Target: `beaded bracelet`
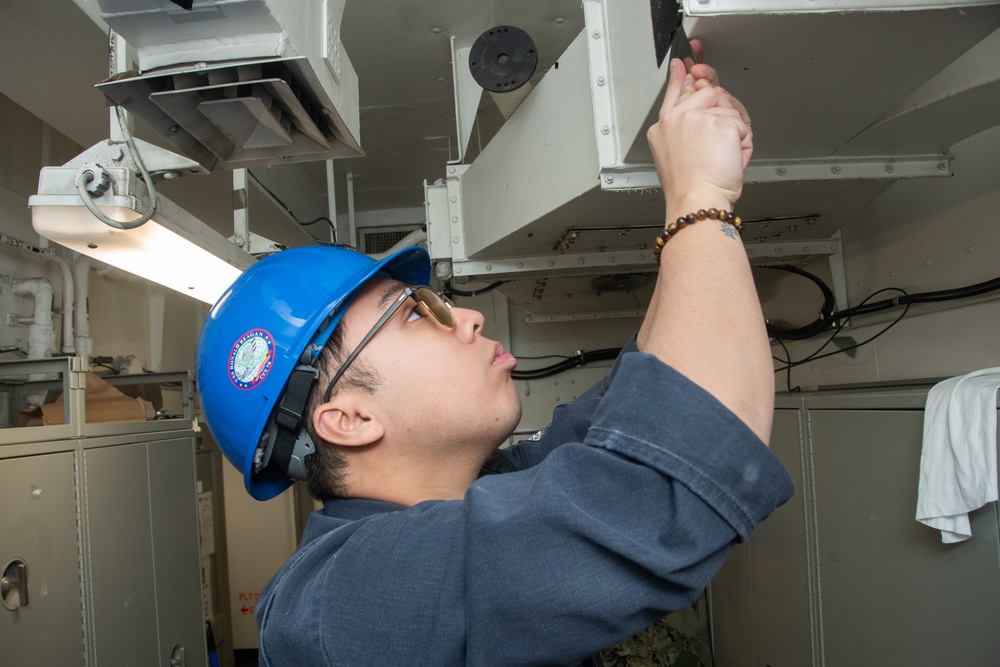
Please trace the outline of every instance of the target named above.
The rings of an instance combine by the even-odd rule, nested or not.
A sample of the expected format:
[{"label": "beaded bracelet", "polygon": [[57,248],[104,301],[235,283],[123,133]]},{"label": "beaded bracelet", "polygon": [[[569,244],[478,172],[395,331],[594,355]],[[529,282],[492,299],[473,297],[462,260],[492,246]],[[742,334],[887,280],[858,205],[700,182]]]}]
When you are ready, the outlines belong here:
[{"label": "beaded bracelet", "polygon": [[680,217],[674,222],[670,223],[656,239],[653,251],[653,259],[659,264],[661,251],[668,240],[682,229],[698,221],[708,218],[719,220],[730,224],[738,233],[742,235],[742,219],[729,210],[712,208],[707,210],[703,209]]}]

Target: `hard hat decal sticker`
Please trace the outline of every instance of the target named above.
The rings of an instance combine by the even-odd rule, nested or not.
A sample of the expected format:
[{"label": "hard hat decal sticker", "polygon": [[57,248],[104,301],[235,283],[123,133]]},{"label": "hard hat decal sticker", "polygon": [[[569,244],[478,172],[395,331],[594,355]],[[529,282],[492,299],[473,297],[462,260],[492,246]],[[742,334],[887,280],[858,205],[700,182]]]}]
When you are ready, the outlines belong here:
[{"label": "hard hat decal sticker", "polygon": [[274,339],[268,331],[261,329],[254,329],[242,335],[233,346],[230,355],[228,365],[230,377],[234,385],[242,389],[252,389],[262,382],[267,376],[272,366],[274,358]]}]

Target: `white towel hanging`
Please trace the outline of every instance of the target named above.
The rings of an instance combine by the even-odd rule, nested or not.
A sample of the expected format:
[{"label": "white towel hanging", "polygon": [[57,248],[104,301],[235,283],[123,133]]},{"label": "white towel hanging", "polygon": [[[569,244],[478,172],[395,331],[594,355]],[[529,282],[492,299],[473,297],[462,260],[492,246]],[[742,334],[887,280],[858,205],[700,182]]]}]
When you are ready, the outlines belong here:
[{"label": "white towel hanging", "polygon": [[968,513],[998,499],[997,466],[997,394],[1000,387],[1000,367],[980,370],[943,381],[934,386],[928,394],[925,410],[916,520],[941,531],[943,543],[952,543],[971,538],[971,528]]}]

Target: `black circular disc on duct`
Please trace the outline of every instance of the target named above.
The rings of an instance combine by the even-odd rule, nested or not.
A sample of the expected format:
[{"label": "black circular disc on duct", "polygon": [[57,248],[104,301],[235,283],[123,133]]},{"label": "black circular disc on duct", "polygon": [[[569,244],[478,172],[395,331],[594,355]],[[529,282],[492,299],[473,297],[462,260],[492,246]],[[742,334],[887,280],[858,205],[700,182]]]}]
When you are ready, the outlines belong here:
[{"label": "black circular disc on duct", "polygon": [[469,58],[470,71],[478,84],[483,88],[492,92],[509,92],[519,88],[529,81],[537,66],[537,54],[533,40],[526,32],[516,27],[503,25],[494,27],[480,35],[472,46]]}]

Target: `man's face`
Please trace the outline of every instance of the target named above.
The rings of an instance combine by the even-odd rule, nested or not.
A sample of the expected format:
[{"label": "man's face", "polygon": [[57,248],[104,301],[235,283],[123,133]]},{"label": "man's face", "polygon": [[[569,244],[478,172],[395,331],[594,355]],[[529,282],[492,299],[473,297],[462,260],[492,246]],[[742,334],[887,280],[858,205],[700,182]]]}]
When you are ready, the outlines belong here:
[{"label": "man's face", "polygon": [[[510,374],[517,361],[498,343],[482,336],[483,316],[477,311],[460,308],[451,309],[455,328],[449,329],[423,313],[414,299],[408,297],[359,354],[359,358],[375,369],[381,379],[375,396],[382,408],[388,436],[408,438],[435,447],[473,448],[486,453],[496,447],[514,430],[521,416],[520,398]],[[399,295],[404,285],[386,278],[375,278],[364,286],[345,316],[346,325],[345,350],[352,350]]]}]

